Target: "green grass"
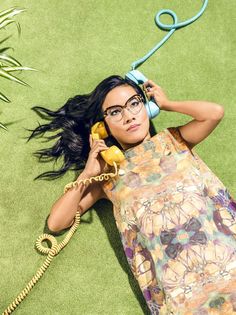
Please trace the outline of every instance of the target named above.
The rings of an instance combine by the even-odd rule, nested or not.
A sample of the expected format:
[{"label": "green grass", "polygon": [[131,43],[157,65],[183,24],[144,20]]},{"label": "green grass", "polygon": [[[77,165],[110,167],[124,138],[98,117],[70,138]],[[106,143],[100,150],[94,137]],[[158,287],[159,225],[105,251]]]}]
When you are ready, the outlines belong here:
[{"label": "green grass", "polygon": [[[15,33],[7,43],[16,49],[11,54],[25,65],[40,70],[40,72],[24,72],[18,77],[31,85],[30,89],[0,78],[1,91],[13,101],[9,104],[0,103],[0,121],[8,127],[9,131],[0,130],[1,154],[0,158],[1,178],[0,216],[1,221],[0,238],[0,266],[1,278],[0,311],[4,309],[24,287],[44,261],[44,257],[37,253],[34,248],[35,240],[43,232],[44,222],[54,201],[62,194],[64,185],[74,179],[72,171],[57,181],[32,181],[38,174],[51,169],[53,164],[41,164],[31,155],[35,150],[43,148],[46,144],[35,140],[26,144],[25,137],[30,134],[23,128],[35,128],[38,121],[43,122],[30,109],[34,104],[56,109],[63,105],[68,98],[77,94],[90,92],[104,78],[113,74],[124,75],[130,68],[131,63],[144,55],[167,34],[154,25],[154,16],[157,11],[163,8],[175,9],[180,21],[190,18],[200,10],[203,1],[184,0],[161,1],[128,0],[111,1],[107,0],[13,1],[2,0],[0,6],[0,11],[15,5],[29,9],[17,18],[21,25],[22,35],[18,41],[16,26],[12,25],[0,32],[2,39],[6,34]],[[228,188],[232,195],[236,196],[236,157],[235,153],[236,135],[235,121],[236,117],[235,96],[235,60],[232,55],[235,50],[235,33],[232,21],[236,6],[235,0],[215,0],[209,2],[207,10],[199,20],[187,27],[176,31],[166,44],[139,69],[148,77],[160,85],[171,100],[206,100],[222,104],[225,109],[225,117],[211,135],[196,147],[196,151]],[[100,200],[94,207],[82,217],[82,222],[69,244],[54,260],[46,273],[27,298],[18,307],[14,314],[64,315],[73,314],[104,314],[131,315],[148,314],[141,292],[129,270],[113,217],[111,204]],[[163,112],[153,121],[157,131],[189,121],[190,117],[175,113]],[[162,17],[162,22],[171,22],[171,17]]]}]

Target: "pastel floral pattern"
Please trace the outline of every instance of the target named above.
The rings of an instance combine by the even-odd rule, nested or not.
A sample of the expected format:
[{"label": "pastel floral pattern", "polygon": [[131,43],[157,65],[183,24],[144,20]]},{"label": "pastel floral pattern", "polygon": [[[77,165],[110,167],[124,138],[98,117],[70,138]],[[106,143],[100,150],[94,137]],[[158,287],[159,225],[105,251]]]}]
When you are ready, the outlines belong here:
[{"label": "pastel floral pattern", "polygon": [[166,254],[172,259],[176,258],[179,253],[185,248],[187,248],[189,244],[196,244],[198,243],[203,245],[207,243],[207,238],[204,232],[203,231],[199,231],[201,227],[201,223],[195,218],[191,218],[188,222],[173,229],[168,231],[165,230],[161,232],[160,237],[161,243],[168,246],[165,249]]},{"label": "pastel floral pattern", "polygon": [[179,133],[178,127],[172,127],[163,130],[140,144],[125,151],[125,159],[120,165],[123,175],[103,183],[103,188],[113,204],[113,212],[120,235],[127,260],[134,276],[137,280],[151,314],[156,315],[236,315],[236,203],[225,186],[193,149],[190,149]]}]

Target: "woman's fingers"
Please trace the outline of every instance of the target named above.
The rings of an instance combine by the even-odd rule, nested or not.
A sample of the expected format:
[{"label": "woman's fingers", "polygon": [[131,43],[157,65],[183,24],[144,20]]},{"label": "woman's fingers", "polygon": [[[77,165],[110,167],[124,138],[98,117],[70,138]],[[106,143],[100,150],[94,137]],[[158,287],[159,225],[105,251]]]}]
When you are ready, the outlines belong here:
[{"label": "woman's fingers", "polygon": [[92,134],[89,135],[89,140],[90,148],[91,148],[97,143],[104,143],[105,145],[105,143],[103,139],[93,139]]},{"label": "woman's fingers", "polygon": [[143,85],[143,86],[146,91],[150,91],[154,88],[161,88],[161,86],[157,85],[154,81],[150,80],[146,81]]},{"label": "woman's fingers", "polygon": [[161,87],[154,83],[154,81],[150,80],[146,81],[143,85],[144,87],[144,91],[148,99],[150,99],[152,97],[161,97],[164,93],[164,92]]},{"label": "woman's fingers", "polygon": [[92,140],[92,147],[98,144],[105,144],[104,140],[102,140],[98,139],[100,140],[95,139],[97,140]]},{"label": "woman's fingers", "polygon": [[91,153],[93,154],[96,154],[103,150],[105,150],[109,148],[105,143],[97,142],[94,144],[93,145],[91,149]]},{"label": "woman's fingers", "polygon": [[91,150],[92,151],[96,151],[102,149],[107,149],[109,148],[105,145],[107,144],[98,143],[97,142]]}]

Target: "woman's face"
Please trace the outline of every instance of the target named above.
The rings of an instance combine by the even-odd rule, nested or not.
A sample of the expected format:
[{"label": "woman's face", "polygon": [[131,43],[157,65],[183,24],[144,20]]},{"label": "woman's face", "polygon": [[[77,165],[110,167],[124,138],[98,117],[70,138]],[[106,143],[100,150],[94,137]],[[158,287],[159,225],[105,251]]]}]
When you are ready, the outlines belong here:
[{"label": "woman's face", "polygon": [[[143,103],[141,110],[136,114],[130,112],[127,107],[123,110],[123,114],[122,119],[118,121],[114,121],[111,116],[106,116],[105,120],[108,126],[113,137],[117,140],[124,150],[134,146],[140,143],[145,139],[149,139],[150,137],[149,129],[150,125],[149,118],[145,107]],[[127,100],[137,93],[134,88],[129,85],[123,85],[113,88],[107,95],[103,103],[102,108],[105,111],[109,106],[119,105],[123,106],[126,104]],[[130,126],[138,124],[138,126],[134,128],[128,129]]]}]

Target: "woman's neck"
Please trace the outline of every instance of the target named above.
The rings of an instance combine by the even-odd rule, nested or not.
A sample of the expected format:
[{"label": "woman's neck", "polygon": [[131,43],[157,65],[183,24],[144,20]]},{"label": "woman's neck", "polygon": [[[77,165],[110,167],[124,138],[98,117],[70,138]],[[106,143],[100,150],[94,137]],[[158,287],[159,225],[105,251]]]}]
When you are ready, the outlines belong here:
[{"label": "woman's neck", "polygon": [[136,143],[132,144],[120,144],[124,151],[136,146],[143,142],[143,141],[148,140],[151,138],[150,132],[148,132],[148,133],[143,140],[140,141]]}]

